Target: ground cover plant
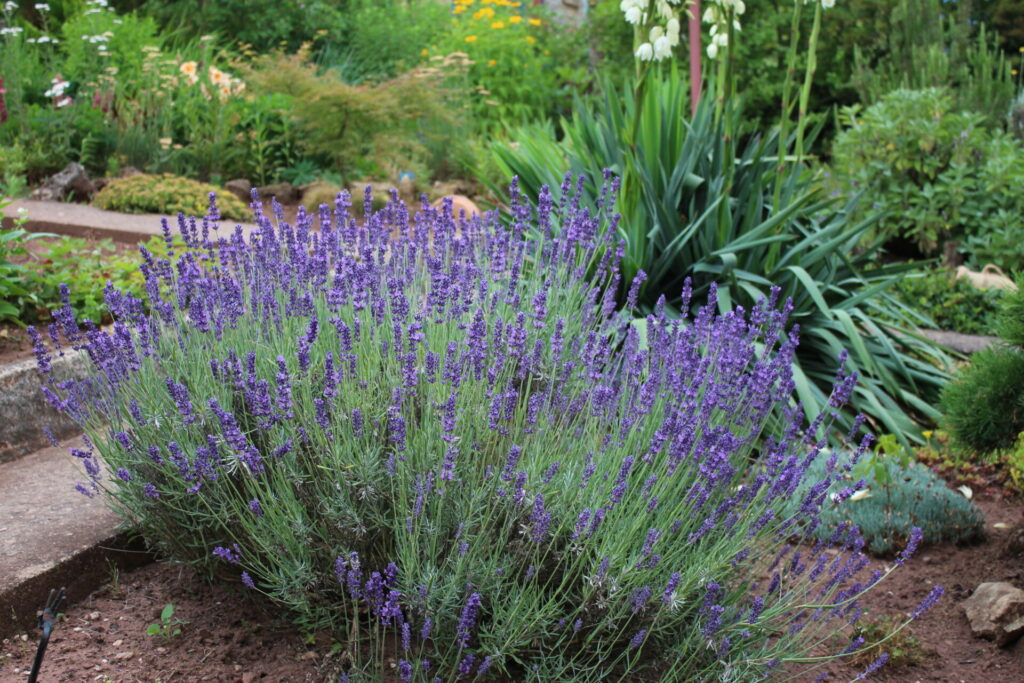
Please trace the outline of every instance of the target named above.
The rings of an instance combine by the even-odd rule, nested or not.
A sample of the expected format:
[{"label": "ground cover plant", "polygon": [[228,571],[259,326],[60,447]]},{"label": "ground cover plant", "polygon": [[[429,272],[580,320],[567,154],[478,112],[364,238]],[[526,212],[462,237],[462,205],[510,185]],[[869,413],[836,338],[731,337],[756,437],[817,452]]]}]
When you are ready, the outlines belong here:
[{"label": "ground cover plant", "polygon": [[965,278],[956,278],[954,271],[939,268],[925,271],[912,276],[899,279],[892,290],[896,298],[927,319],[928,326],[943,330],[951,330],[966,334],[987,335],[992,333],[1000,303],[1004,296],[1004,291],[995,288],[983,289],[976,287]]},{"label": "ground cover plant", "polygon": [[[860,530],[869,552],[882,556],[892,556],[905,545],[914,529],[920,529],[922,546],[948,542],[963,544],[984,539],[984,518],[980,510],[960,492],[950,489],[939,475],[915,459],[890,436],[887,453],[878,450],[864,457],[833,485],[833,494],[845,486],[858,485],[858,490],[848,498],[839,496],[826,502],[821,513],[821,524],[814,532],[820,538],[827,539],[834,529],[844,523],[852,523]],[[824,461],[820,460],[811,467],[809,481],[819,480],[824,468]],[[849,453],[839,453],[840,462],[849,457]]]},{"label": "ground cover plant", "polygon": [[[412,220],[398,201],[374,213],[366,196],[363,224],[355,223],[345,194],[320,210],[318,233],[303,212],[292,227],[256,211],[259,230],[249,239],[181,224],[186,247],[161,258],[142,252],[150,316],[135,297],[109,292],[106,302],[118,318],[110,335],[92,328],[79,335],[70,305],[57,314],[64,334],[89,354],[94,370],[86,381],[49,382],[45,393],[87,431],[88,447],[75,452],[90,476],[80,487],[87,496],[101,492],[167,556],[245,585],[287,609],[307,628],[331,628],[345,647],[346,680],[378,680],[389,656],[403,681],[512,676],[519,680],[756,678],[820,662],[810,651],[844,623],[857,621],[857,598],[884,576],[858,577],[863,540],[844,524],[825,542],[798,550],[801,529],[810,528],[838,467],[832,458],[793,516],[782,514],[825,441],[806,436],[831,422],[828,412],[803,431],[801,410],[787,407],[796,334],[785,330],[787,311],[776,291],[750,309],[717,314],[714,293],[693,319],[669,319],[659,305],[641,327],[633,323],[637,281],[624,310],[616,310],[617,249],[577,195],[556,198],[544,191],[536,218],[515,190],[513,228],[505,229],[494,215],[467,221],[427,207]],[[856,378],[840,374],[829,404],[834,410],[849,397]],[[45,373],[50,355],[40,338],[36,352]],[[610,188],[598,212],[609,211],[615,196]],[[843,654],[854,654],[865,644],[855,639]],[[937,588],[914,617],[939,597]]]},{"label": "ground cover plant", "polygon": [[[138,174],[112,181],[94,197],[92,203],[101,209],[132,213],[180,214],[193,215],[201,214],[206,205],[210,193],[216,189],[212,186],[169,174],[154,175]],[[243,220],[248,216],[245,204],[232,195],[225,195],[220,202],[221,217],[230,220]]]}]

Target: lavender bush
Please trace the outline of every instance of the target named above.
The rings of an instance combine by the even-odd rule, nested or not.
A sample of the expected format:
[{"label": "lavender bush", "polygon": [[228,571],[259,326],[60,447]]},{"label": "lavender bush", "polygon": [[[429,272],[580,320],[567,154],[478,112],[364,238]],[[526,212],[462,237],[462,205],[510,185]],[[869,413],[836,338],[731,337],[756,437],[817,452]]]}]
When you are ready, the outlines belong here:
[{"label": "lavender bush", "polygon": [[[609,216],[591,215],[573,198],[543,193],[536,217],[513,189],[513,227],[505,230],[494,216],[466,220],[426,207],[412,219],[398,199],[356,221],[345,193],[315,221],[301,212],[294,227],[266,216],[253,197],[258,232],[220,235],[215,206],[203,221],[178,219],[187,248],[161,260],[142,250],[150,314],[137,299],[109,290],[106,299],[117,320],[112,332],[77,330],[69,305],[57,314],[60,332],[89,353],[95,371],[88,381],[48,383],[50,401],[85,427],[89,448],[74,452],[89,474],[83,493],[101,492],[167,556],[238,581],[288,609],[305,628],[331,628],[344,646],[345,679],[379,680],[391,656],[401,680],[639,680],[751,680],[821,661],[823,641],[860,614],[857,599],[883,576],[857,577],[867,562],[857,530],[841,526],[829,539],[804,546],[837,468],[834,459],[791,517],[782,512],[825,442],[808,440],[830,416],[802,431],[800,407],[787,408],[796,333],[784,331],[787,306],[764,300],[752,310],[717,315],[714,296],[693,320],[670,320],[660,307],[640,325],[632,319],[639,277],[624,311],[614,310],[620,252],[597,228]],[[840,377],[829,405],[837,410],[853,390],[853,377]],[[615,188],[606,188],[598,213],[610,211]],[[48,372],[50,351],[37,344],[41,369]],[[781,422],[785,428],[766,435],[765,424]]]}]

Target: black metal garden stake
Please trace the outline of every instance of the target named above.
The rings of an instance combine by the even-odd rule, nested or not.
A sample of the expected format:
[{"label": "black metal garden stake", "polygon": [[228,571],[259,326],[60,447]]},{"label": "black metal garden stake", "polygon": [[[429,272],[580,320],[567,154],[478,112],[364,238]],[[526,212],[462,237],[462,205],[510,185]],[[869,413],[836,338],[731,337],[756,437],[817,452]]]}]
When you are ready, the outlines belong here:
[{"label": "black metal garden stake", "polygon": [[28,679],[28,683],[36,683],[50,635],[56,622],[57,616],[66,600],[66,591],[62,587],[59,591],[51,589],[45,606],[40,617],[39,626],[42,631],[42,635],[35,658],[32,670]]}]

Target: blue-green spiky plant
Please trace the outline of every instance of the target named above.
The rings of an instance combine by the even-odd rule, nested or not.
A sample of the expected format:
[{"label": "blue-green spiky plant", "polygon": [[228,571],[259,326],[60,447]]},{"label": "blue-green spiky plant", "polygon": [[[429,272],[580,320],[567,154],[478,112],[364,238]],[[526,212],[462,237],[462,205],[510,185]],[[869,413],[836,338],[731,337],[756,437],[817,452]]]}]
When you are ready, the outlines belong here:
[{"label": "blue-green spiky plant", "polygon": [[[831,500],[823,506],[815,536],[827,540],[842,523],[850,522],[858,527],[871,553],[882,556],[892,555],[910,539],[912,528],[919,527],[923,534],[922,543],[933,544],[945,542],[966,543],[980,540],[984,535],[983,514],[972,502],[956,491],[950,489],[937,474],[918,462],[904,462],[893,456],[875,454],[850,470],[843,481],[833,482]],[[826,463],[821,459],[811,466],[805,481],[810,483],[824,478]]]}]

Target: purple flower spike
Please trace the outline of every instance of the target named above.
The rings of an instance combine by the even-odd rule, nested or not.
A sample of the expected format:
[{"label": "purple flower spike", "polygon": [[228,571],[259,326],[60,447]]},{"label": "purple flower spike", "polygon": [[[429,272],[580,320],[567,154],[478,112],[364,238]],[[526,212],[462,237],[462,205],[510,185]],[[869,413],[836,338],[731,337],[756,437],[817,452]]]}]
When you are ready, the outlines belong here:
[{"label": "purple flower spike", "polygon": [[944,594],[944,590],[941,586],[935,585],[926,597],[913,611],[911,615],[914,620],[922,618],[926,612],[936,605]]},{"label": "purple flower spike", "polygon": [[895,561],[896,565],[902,565],[913,556],[916,551],[919,544],[923,537],[923,531],[918,527],[912,527],[910,537],[907,545],[901,553],[900,552]]},{"label": "purple flower spike", "polygon": [[237,544],[233,544],[231,549],[219,546],[214,548],[212,554],[232,564],[238,564],[241,560],[240,553],[240,549]]},{"label": "purple flower spike", "polygon": [[456,642],[460,649],[468,646],[471,635],[474,628],[478,611],[482,603],[481,596],[477,593],[472,593],[469,597],[461,613],[456,632]]}]

